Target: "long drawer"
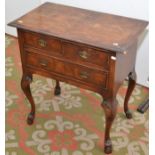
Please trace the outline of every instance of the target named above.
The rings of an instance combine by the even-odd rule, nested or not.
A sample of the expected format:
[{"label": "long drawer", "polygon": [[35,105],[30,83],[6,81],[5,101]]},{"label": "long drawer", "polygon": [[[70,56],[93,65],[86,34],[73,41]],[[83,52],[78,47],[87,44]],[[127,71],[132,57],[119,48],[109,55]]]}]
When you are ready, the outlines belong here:
[{"label": "long drawer", "polygon": [[45,70],[50,72],[54,72],[62,75],[83,81],[87,83],[91,83],[96,85],[101,86],[104,88],[107,88],[108,77],[108,73],[99,70],[95,70],[91,68],[69,63],[67,61],[63,61],[55,58],[49,57],[44,55],[38,54],[32,52],[26,51],[26,65],[29,67],[35,67],[38,69]]}]

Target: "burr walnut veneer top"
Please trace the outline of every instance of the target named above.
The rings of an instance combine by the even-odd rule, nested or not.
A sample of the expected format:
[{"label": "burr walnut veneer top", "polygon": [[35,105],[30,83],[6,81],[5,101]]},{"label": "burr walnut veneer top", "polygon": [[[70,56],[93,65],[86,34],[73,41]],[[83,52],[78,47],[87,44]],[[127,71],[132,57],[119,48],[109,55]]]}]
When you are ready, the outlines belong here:
[{"label": "burr walnut veneer top", "polygon": [[147,26],[148,22],[140,20],[119,16],[103,13],[76,8],[47,2],[42,5],[38,8],[32,11],[16,20],[9,24],[10,25],[16,27],[41,33],[48,35],[55,36],[67,40],[71,41],[75,41],[81,43],[104,49],[118,52],[122,52],[128,48],[135,40],[132,38],[137,38],[138,36],[144,29]]}]

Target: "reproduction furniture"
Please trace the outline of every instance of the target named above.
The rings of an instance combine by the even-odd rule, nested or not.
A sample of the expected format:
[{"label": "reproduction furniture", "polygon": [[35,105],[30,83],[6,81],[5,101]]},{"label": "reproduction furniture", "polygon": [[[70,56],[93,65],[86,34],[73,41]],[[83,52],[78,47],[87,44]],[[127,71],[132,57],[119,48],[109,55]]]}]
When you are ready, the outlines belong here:
[{"label": "reproduction furniture", "polygon": [[136,74],[134,69],[136,56],[138,38],[148,24],[148,22],[140,20],[98,12],[50,3],[44,3],[44,4],[9,24],[10,26],[17,27],[23,73],[21,84],[23,90],[31,105],[31,111],[28,116],[27,121],[28,124],[32,124],[35,117],[35,104],[30,91],[30,84],[32,81],[32,75],[37,74],[52,78],[56,80],[55,95],[59,95],[61,92],[59,81],[65,82],[99,93],[103,98],[102,106],[105,111],[106,122],[105,133],[105,138],[104,149],[105,153],[112,153],[112,145],[110,137],[110,129],[116,114],[117,105],[116,96],[118,90],[124,80],[128,75],[129,79],[129,83],[124,104],[124,111],[128,119],[132,118],[132,115],[129,110],[128,105],[129,98],[136,84]]}]

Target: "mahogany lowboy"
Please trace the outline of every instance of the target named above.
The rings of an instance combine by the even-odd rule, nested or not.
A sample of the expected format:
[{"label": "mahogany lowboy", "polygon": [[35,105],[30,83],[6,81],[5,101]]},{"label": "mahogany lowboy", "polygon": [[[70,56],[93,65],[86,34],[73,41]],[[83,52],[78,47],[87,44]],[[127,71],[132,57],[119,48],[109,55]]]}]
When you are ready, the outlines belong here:
[{"label": "mahogany lowboy", "polygon": [[129,76],[129,83],[124,103],[124,111],[127,118],[132,118],[132,115],[128,107],[128,101],[136,83],[136,74],[134,69],[136,56],[138,37],[143,31],[149,22],[114,15],[102,13],[61,5],[50,3],[46,3],[44,4],[18,19],[10,23],[11,26],[17,27],[19,44],[20,48],[23,73],[23,76],[21,82],[21,86],[31,105],[31,110],[27,120],[28,124],[32,124],[35,117],[35,104],[31,93],[30,86],[33,74],[37,74],[52,78],[56,80],[55,95],[59,95],[61,92],[59,81],[65,82],[87,89],[94,91],[100,94],[103,98],[102,106],[105,112],[106,123],[105,132],[105,138],[104,149],[105,153],[112,153],[112,145],[110,137],[110,130],[117,111],[117,106],[116,95],[119,88],[126,77]]}]

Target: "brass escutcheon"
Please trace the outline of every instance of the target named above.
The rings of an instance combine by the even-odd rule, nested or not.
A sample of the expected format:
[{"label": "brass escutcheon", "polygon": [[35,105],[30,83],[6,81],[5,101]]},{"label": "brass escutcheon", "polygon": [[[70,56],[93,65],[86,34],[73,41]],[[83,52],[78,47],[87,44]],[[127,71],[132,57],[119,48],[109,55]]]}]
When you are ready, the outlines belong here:
[{"label": "brass escutcheon", "polygon": [[38,42],[41,47],[46,47],[47,44],[45,40],[41,39],[40,38]]},{"label": "brass escutcheon", "polygon": [[86,79],[90,76],[89,75],[87,72],[81,72],[80,75],[81,78]]},{"label": "brass escutcheon", "polygon": [[80,51],[79,54],[80,57],[84,59],[87,59],[90,55],[85,51]]},{"label": "brass escutcheon", "polygon": [[47,67],[48,63],[46,60],[40,60],[39,63],[41,66],[46,67]]}]

